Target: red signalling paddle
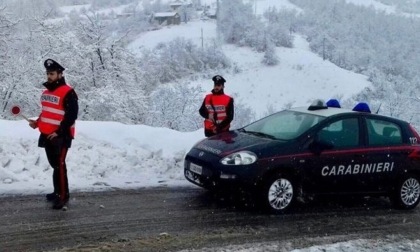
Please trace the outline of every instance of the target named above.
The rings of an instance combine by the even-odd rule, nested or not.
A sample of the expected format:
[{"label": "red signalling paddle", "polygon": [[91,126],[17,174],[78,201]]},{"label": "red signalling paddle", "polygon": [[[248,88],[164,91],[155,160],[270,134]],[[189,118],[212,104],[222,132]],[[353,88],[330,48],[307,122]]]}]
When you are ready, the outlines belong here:
[{"label": "red signalling paddle", "polygon": [[29,122],[29,119],[25,116],[21,114],[21,110],[19,106],[13,106],[11,109],[11,111],[12,115],[16,116],[20,116],[24,118],[25,120]]}]

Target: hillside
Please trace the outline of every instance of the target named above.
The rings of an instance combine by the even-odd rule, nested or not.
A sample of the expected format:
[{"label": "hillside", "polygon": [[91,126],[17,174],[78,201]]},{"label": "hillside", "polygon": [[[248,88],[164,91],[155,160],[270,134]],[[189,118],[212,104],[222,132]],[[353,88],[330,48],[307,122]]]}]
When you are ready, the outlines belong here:
[{"label": "hillside", "polygon": [[[258,117],[264,115],[269,107],[275,110],[283,109],[286,104],[296,106],[304,106],[316,99],[328,99],[332,97],[347,99],[364,88],[370,85],[365,76],[342,69],[327,61],[323,61],[319,56],[311,52],[306,41],[300,35],[295,33],[294,48],[277,48],[276,52],[281,63],[273,67],[264,66],[261,62],[263,55],[248,48],[226,45],[221,46],[227,56],[240,71],[239,73],[232,73],[228,71],[220,73],[208,73],[208,75],[222,74],[227,81],[225,91],[254,109]],[[194,42],[197,46],[201,46],[201,29],[204,35],[204,45],[209,46],[217,40],[215,21],[193,21],[184,25],[165,27],[158,30],[140,34],[138,38],[129,45],[129,49],[139,55],[142,48],[150,49],[159,43],[168,42],[178,37],[189,39]],[[187,77],[185,81],[194,86],[200,86],[205,90],[211,91],[212,85],[211,78],[206,79],[190,80]],[[172,84],[177,85],[178,81]]]}]

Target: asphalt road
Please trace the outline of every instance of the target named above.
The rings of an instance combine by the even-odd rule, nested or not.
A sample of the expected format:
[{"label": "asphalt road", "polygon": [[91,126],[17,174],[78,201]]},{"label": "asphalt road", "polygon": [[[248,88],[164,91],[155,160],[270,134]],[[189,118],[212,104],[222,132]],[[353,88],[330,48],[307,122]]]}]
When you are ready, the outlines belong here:
[{"label": "asphalt road", "polygon": [[209,193],[200,188],[162,188],[137,189],[104,192],[72,193],[68,211],[53,210],[50,203],[46,202],[43,195],[0,197],[0,251],[172,251],[206,248],[255,242],[284,242],[290,248],[300,248],[309,246],[360,238],[380,238],[389,236],[413,239],[420,237],[420,207],[412,211],[400,211],[391,209],[388,200],[380,198],[372,198],[355,200],[345,199],[328,199],[318,200],[297,206],[292,213],[281,215],[271,215],[263,212],[248,202],[235,195],[222,196]]}]

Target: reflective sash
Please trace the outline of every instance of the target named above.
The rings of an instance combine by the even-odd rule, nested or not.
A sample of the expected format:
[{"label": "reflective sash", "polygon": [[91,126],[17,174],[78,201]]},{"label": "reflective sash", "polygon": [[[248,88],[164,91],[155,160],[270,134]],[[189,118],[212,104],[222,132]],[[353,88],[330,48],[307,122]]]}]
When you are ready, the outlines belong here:
[{"label": "reflective sash", "polygon": [[[214,122],[219,123],[221,123],[227,116],[226,109],[229,103],[231,98],[225,94],[219,95],[208,94],[205,98],[205,105],[209,114],[209,119],[205,119],[204,122],[204,126],[206,130],[213,130],[214,126]],[[231,125],[227,125],[224,129],[221,130],[225,131],[229,130],[230,126]]]},{"label": "reflective sash", "polygon": [[[73,89],[68,85],[62,85],[53,91],[45,90],[42,95],[41,98],[42,111],[39,117],[38,124],[39,129],[41,133],[46,134],[50,134],[58,130],[61,122],[64,118],[65,111],[64,110],[64,98],[67,94],[67,93]],[[72,137],[74,137],[75,131],[75,125],[73,124],[70,129],[70,133]]]}]

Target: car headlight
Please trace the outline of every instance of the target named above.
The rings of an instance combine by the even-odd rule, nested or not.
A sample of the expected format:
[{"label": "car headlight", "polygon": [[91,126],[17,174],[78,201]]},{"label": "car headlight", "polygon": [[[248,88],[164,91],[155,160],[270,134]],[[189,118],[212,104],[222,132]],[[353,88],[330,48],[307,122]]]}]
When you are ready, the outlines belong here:
[{"label": "car headlight", "polygon": [[221,163],[225,165],[248,165],[253,163],[257,160],[257,156],[254,153],[246,151],[241,151],[229,155],[225,157],[221,160]]}]

